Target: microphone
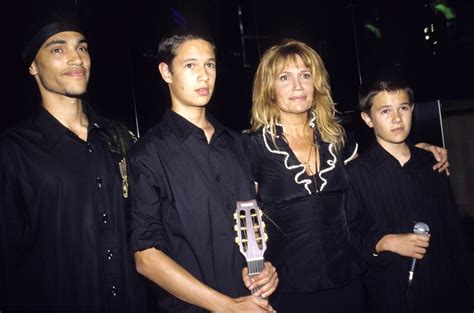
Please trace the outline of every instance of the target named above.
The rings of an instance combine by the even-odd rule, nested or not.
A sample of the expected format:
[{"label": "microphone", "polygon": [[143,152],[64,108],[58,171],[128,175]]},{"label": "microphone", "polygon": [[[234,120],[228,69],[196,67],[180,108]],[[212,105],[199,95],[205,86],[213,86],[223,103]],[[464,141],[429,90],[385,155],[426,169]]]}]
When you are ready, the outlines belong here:
[{"label": "microphone", "polygon": [[[429,231],[429,226],[425,223],[421,222],[417,222],[414,226],[413,232],[416,234],[428,235]],[[416,264],[416,258],[413,258],[409,272],[408,282],[408,286],[410,286],[414,276],[414,272]]]}]

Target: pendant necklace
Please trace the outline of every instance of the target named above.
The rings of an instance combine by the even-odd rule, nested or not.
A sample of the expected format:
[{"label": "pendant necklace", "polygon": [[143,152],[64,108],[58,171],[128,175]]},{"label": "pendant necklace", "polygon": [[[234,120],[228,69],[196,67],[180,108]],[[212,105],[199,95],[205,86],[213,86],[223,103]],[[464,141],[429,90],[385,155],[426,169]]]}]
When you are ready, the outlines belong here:
[{"label": "pendant necklace", "polygon": [[[310,140],[310,148],[307,160],[306,162],[302,162],[306,170],[306,174],[311,178],[314,183],[315,188],[316,192],[318,192],[317,188],[316,177],[316,171],[313,172],[312,167],[311,160],[311,156],[314,149],[315,151],[315,145]],[[317,169],[318,156],[319,157],[318,153],[315,152],[315,163]]]}]

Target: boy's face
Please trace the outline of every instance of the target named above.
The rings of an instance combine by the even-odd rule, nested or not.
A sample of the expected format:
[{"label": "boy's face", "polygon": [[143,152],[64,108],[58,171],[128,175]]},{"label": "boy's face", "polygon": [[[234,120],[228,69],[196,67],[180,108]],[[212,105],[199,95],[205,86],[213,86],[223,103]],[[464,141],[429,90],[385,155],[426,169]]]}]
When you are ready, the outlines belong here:
[{"label": "boy's face", "polygon": [[212,96],[214,88],[216,76],[216,63],[214,50],[211,44],[204,40],[196,39],[183,42],[176,50],[176,55],[172,62],[171,69],[165,63],[160,63],[159,68],[161,74],[164,80],[168,83],[170,90],[172,102],[172,108],[197,107],[203,107],[209,102]]},{"label": "boy's face", "polygon": [[86,41],[83,35],[77,32],[68,32],[58,33],[50,37],[43,43],[29,69],[30,74],[34,76],[37,83],[43,95],[52,94],[62,95],[70,97],[78,97],[86,92],[89,77],[91,62]]},{"label": "boy's face", "polygon": [[413,106],[409,101],[409,98],[406,92],[400,90],[393,92],[388,92],[384,91],[379,93],[373,97],[373,104],[369,114],[362,112],[361,117],[369,127],[374,129],[377,141],[384,147],[388,145],[404,143],[409,134],[411,126]]}]

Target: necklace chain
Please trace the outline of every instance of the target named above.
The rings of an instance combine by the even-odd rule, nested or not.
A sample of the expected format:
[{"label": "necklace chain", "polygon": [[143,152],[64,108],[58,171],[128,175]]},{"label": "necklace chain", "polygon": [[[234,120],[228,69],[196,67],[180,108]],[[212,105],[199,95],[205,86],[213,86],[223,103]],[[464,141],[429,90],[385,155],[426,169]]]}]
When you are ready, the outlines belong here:
[{"label": "necklace chain", "polygon": [[[307,172],[314,183],[314,187],[316,191],[317,192],[318,192],[317,185],[316,177],[315,173],[312,169],[312,167],[310,163],[312,152],[315,148],[315,147],[311,142],[310,146],[310,150],[308,156],[307,162],[303,162],[303,164]],[[317,162],[318,154],[319,153],[315,152],[315,161],[317,167]]]},{"label": "necklace chain", "polygon": [[[312,176],[316,173],[312,171],[311,156],[312,154],[314,149],[316,148],[316,152],[317,150],[317,145],[314,144],[312,138],[309,141],[310,145],[310,149],[308,155],[307,160],[306,162],[302,161],[300,161],[301,163],[305,168],[308,173],[309,171],[309,175]],[[318,153],[316,153],[316,159],[315,161],[317,167],[317,160],[319,156]],[[286,138],[283,133],[283,139],[289,144],[288,140]]]},{"label": "necklace chain", "polygon": [[311,157],[313,149],[314,149],[313,144],[310,144],[310,148],[307,160],[306,162],[302,162],[305,167],[306,167],[308,171],[309,170],[311,174],[313,174],[312,169],[311,171],[312,166],[310,162]]},{"label": "necklace chain", "polygon": [[[307,160],[306,162],[302,162],[306,169],[310,174],[310,175],[314,175],[314,173],[312,169],[311,158],[313,151],[315,147],[313,143],[313,138],[310,138],[309,143],[310,147]],[[317,160],[314,161],[317,162]]]}]

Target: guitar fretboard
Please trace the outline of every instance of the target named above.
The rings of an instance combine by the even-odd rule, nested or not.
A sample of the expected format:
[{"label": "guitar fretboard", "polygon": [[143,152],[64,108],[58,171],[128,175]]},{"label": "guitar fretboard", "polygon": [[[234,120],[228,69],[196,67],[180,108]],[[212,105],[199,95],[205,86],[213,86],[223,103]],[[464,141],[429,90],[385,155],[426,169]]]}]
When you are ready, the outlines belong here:
[{"label": "guitar fretboard", "polygon": [[264,260],[262,259],[259,260],[249,261],[246,263],[248,264],[249,276],[253,276],[258,274],[263,270],[264,266]]}]

